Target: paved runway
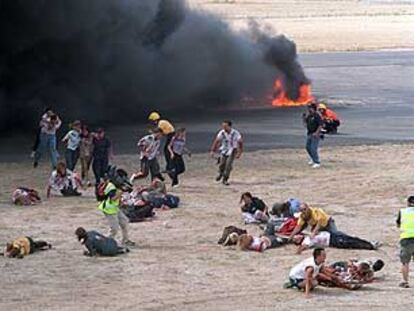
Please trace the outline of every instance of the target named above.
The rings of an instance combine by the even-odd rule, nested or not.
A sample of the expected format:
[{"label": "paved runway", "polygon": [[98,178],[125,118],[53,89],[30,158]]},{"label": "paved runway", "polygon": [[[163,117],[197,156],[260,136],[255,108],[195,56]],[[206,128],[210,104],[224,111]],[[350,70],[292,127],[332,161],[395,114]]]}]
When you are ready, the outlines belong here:
[{"label": "paved runway", "polygon": [[[324,145],[376,144],[388,141],[410,141],[414,136],[414,51],[395,51],[362,52],[342,53],[317,53],[300,55],[300,59],[313,83],[313,91],[316,96],[328,99],[343,120],[339,135],[329,136],[325,139]],[[300,117],[305,108],[265,108],[245,111],[234,110],[217,112],[207,115],[197,115],[197,117],[184,117],[176,122],[189,128],[189,147],[196,152],[207,151],[215,132],[219,128],[221,119],[228,118],[233,120],[236,127],[245,135],[246,150],[293,147],[303,146],[305,133]],[[115,153],[136,153],[136,141],[145,126],[137,124],[110,128],[109,133],[115,142]],[[1,145],[0,160],[13,160],[27,156],[31,143],[32,137],[15,137],[3,139]]]}]

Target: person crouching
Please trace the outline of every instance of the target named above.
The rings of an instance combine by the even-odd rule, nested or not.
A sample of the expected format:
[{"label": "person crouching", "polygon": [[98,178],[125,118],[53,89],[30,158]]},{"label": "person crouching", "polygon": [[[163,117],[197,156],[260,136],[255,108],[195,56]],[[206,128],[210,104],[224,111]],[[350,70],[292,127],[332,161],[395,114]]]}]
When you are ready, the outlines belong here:
[{"label": "person crouching", "polygon": [[116,240],[110,237],[106,237],[98,232],[96,231],[87,231],[82,227],[76,228],[75,234],[82,245],[84,245],[86,249],[84,252],[84,256],[115,256],[120,254],[124,254],[129,252],[128,248],[120,246],[117,244]]},{"label": "person crouching", "polygon": [[59,192],[64,196],[79,196],[82,194],[78,190],[81,185],[81,181],[78,175],[67,169],[65,162],[59,162],[56,167],[56,170],[53,171],[49,179],[49,183],[47,189],[47,198],[49,198],[51,194],[51,189]]},{"label": "person crouching", "polygon": [[6,247],[5,247],[3,255],[10,258],[17,258],[21,259],[28,255],[41,250],[46,250],[52,248],[52,245],[44,241],[38,240],[34,241],[31,237],[25,236],[27,237],[20,237],[16,239],[11,242],[7,243]]}]

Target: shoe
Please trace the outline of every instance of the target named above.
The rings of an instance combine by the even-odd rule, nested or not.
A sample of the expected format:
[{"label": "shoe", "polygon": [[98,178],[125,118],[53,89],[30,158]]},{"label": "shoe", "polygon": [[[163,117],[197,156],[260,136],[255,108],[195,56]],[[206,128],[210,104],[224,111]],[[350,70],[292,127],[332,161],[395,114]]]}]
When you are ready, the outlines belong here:
[{"label": "shoe", "polygon": [[229,180],[223,180],[222,183],[223,185],[228,186],[231,184],[227,181]]},{"label": "shoe", "polygon": [[136,173],[132,174],[129,180],[130,183],[133,184],[135,179],[136,179],[137,175],[135,174]]},{"label": "shoe", "polygon": [[130,246],[131,247],[136,245],[136,243],[130,240],[128,240],[123,243],[125,246]]},{"label": "shoe", "polygon": [[375,240],[370,242],[372,245],[374,249],[375,250],[376,250],[383,244],[380,242]]},{"label": "shoe", "polygon": [[219,182],[222,178],[223,176],[222,175],[218,175],[216,178],[216,181]]},{"label": "shoe", "polygon": [[320,168],[321,165],[318,163],[314,163],[312,166],[312,168],[317,169],[315,168]]},{"label": "shoe", "polygon": [[314,164],[313,160],[309,160],[308,163],[308,165],[312,166]]},{"label": "shoe", "polygon": [[36,160],[33,164],[33,167],[36,168],[38,167],[38,163]]},{"label": "shoe", "polygon": [[30,155],[30,158],[34,158],[36,153],[35,151],[32,151]]},{"label": "shoe", "polygon": [[179,187],[179,183],[172,183],[171,187],[174,188],[178,188]]},{"label": "shoe", "polygon": [[399,286],[399,287],[404,288],[409,288],[410,287],[408,282],[404,281],[400,283]]},{"label": "shoe", "polygon": [[289,281],[288,281],[284,283],[283,286],[284,289],[290,289],[294,287],[294,285]]}]

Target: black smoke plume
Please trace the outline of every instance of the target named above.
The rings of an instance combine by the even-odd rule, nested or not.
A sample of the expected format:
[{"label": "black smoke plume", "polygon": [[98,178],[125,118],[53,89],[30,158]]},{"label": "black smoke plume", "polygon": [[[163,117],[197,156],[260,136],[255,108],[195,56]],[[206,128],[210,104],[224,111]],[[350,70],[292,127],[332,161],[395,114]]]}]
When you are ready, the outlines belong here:
[{"label": "black smoke plume", "polygon": [[297,59],[295,44],[283,36],[271,36],[252,23],[248,31],[235,32],[221,19],[211,14],[189,8],[183,0],[0,0],[0,131],[31,126],[37,122],[40,111],[47,106],[53,107],[67,122],[74,118],[95,122],[112,122],[143,119],[149,110],[176,111],[183,109],[187,111],[220,106],[236,102],[245,96],[261,99],[269,92],[277,75],[283,77],[290,97],[295,98],[300,84],[308,82]]}]

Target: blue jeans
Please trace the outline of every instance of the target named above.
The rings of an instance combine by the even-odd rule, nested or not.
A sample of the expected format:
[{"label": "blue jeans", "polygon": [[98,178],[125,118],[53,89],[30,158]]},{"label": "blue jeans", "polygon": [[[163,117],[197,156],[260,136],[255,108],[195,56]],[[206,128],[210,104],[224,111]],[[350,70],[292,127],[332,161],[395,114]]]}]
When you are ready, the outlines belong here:
[{"label": "blue jeans", "polygon": [[311,134],[309,134],[307,135],[306,144],[306,149],[310,157],[314,163],[319,164],[320,164],[318,149],[319,145],[320,138],[319,136],[315,136]]},{"label": "blue jeans", "polygon": [[56,135],[47,134],[43,133],[40,133],[40,135],[39,144],[35,154],[35,159],[33,161],[38,162],[42,155],[42,151],[43,153],[47,148],[50,154],[52,165],[54,167],[56,167],[57,162],[59,155],[56,148]]}]

